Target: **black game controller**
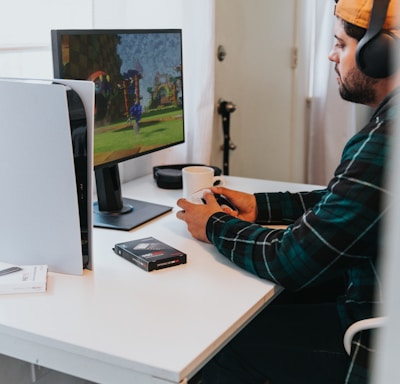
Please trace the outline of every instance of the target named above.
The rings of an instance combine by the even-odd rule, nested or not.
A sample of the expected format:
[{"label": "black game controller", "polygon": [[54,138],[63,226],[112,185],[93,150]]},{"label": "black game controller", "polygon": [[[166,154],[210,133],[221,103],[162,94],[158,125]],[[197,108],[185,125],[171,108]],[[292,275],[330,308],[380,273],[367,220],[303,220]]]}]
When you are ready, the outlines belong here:
[{"label": "black game controller", "polygon": [[206,188],[198,191],[197,191],[188,197],[187,200],[195,204],[205,204],[206,202],[204,198],[204,194],[209,193],[213,194],[216,199],[218,203],[221,207],[226,206],[235,211],[237,211],[237,209],[224,195],[218,194],[213,193],[210,189]]}]

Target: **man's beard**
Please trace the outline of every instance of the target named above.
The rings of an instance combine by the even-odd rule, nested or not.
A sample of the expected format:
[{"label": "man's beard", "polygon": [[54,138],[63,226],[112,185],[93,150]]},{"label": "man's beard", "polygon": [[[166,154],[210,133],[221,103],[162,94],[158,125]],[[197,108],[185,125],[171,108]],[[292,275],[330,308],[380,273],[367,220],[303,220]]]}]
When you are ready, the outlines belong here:
[{"label": "man's beard", "polygon": [[[345,79],[340,78],[339,89],[340,96],[345,100],[356,103],[367,105],[375,104],[376,100],[376,94],[373,86],[376,84],[377,80],[366,76],[359,69],[355,67],[348,73]],[[339,74],[336,68],[335,69],[338,74]]]}]

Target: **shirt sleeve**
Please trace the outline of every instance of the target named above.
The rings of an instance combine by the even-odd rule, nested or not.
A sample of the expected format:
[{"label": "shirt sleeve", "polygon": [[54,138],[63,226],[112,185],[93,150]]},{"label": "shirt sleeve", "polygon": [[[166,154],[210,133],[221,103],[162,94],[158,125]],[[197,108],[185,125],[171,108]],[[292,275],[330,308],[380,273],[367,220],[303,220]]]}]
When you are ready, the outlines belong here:
[{"label": "shirt sleeve", "polygon": [[257,223],[267,225],[267,224],[278,223],[287,224],[292,223],[309,209],[321,200],[321,197],[325,195],[327,191],[326,189],[316,190],[317,191],[293,193],[288,192],[268,193],[256,193],[255,196],[258,210]]},{"label": "shirt sleeve", "polygon": [[[206,229],[208,238],[222,254],[236,264],[252,273],[281,285],[287,289],[299,290],[319,282],[328,280],[340,274],[346,269],[351,271],[351,265],[357,261],[358,281],[363,279],[362,272],[375,267],[371,261],[377,254],[378,225],[382,217],[381,206],[382,181],[385,138],[377,127],[376,131],[358,134],[345,148],[341,162],[326,190],[309,193],[269,193],[256,195],[259,213],[256,223],[246,222],[220,212],[213,215],[209,218]],[[259,225],[279,221],[292,223],[285,229],[275,229]]]}]

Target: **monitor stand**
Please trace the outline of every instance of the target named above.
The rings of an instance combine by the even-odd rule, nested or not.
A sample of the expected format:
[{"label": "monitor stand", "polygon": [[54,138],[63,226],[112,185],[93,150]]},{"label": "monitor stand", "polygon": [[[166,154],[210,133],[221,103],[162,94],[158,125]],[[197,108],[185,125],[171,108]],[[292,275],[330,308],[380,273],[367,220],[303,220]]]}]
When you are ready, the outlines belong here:
[{"label": "monitor stand", "polygon": [[172,210],[172,207],[148,202],[139,200],[124,198],[121,195],[121,189],[118,165],[96,169],[95,170],[96,183],[98,198],[98,202],[94,202],[93,219],[93,226],[98,227],[128,231]]}]

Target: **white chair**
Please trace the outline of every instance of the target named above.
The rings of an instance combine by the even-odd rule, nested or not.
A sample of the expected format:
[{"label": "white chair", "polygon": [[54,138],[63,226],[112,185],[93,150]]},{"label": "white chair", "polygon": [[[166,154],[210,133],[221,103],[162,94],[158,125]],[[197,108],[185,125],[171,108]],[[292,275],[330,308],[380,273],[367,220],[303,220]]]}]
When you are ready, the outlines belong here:
[{"label": "white chair", "polygon": [[350,355],[351,348],[351,344],[354,337],[357,333],[363,330],[377,328],[383,326],[386,322],[386,317],[374,317],[376,318],[371,318],[358,321],[354,323],[346,330],[343,341],[346,352]]}]

